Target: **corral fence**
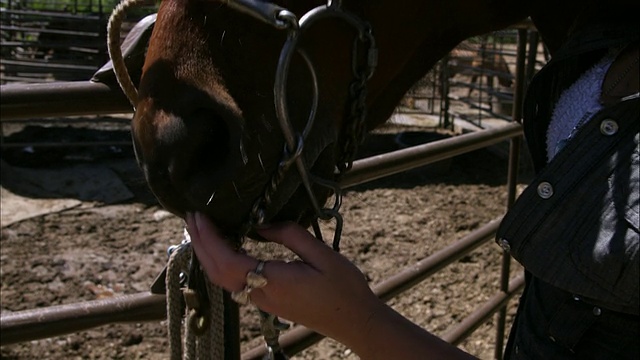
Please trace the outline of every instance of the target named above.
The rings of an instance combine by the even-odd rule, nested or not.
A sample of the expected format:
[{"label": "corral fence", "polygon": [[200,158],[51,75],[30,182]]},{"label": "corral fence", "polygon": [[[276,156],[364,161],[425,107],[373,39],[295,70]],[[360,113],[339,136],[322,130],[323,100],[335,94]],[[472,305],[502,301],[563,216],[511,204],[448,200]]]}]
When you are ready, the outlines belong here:
[{"label": "corral fence", "polygon": [[[433,67],[434,68],[415,84],[404,97],[397,111],[403,114],[423,114],[437,117],[439,125],[444,128],[454,128],[454,120],[469,122],[479,128],[487,127],[483,119],[511,120],[513,111],[516,71],[518,55],[517,47],[518,37],[518,30],[513,27],[503,30],[471,38],[462,42]],[[530,31],[527,42],[526,66],[524,70],[524,87],[535,73],[545,64],[549,57],[545,47],[540,43],[537,31]]]},{"label": "corral fence", "polygon": [[[114,0],[0,0],[0,43],[1,49],[0,84],[15,83],[35,83],[59,81],[73,81],[89,79],[97,70],[109,60],[106,43],[106,26],[112,9],[118,2]],[[123,25],[123,37],[128,31],[135,23],[131,21],[143,13],[153,11],[152,7],[138,9],[130,13]]]},{"label": "corral fence", "polygon": [[[522,131],[519,121],[528,60],[527,49],[528,39],[537,36],[529,23],[516,26],[517,37],[512,116],[513,121],[502,126],[469,133],[356,161],[352,169],[342,181],[343,188],[352,186],[507,141],[509,146],[507,191],[508,195],[507,208],[515,201],[516,186]],[[0,320],[0,345],[45,338],[118,322],[158,321],[166,318],[166,297],[145,292],[106,299],[3,314]],[[94,76],[93,81],[84,81],[2,85],[0,93],[2,105],[0,117],[1,122],[46,117],[82,115],[101,115],[130,112],[131,108],[115,81],[108,65]],[[374,286],[374,291],[385,300],[395,297],[481,245],[493,239],[500,219],[496,219],[447,247]],[[524,285],[523,277],[509,278],[511,259],[506,251],[503,255],[500,286],[488,300],[443,336],[446,341],[457,344],[497,313],[495,357],[501,358],[505,330],[506,304]],[[281,343],[287,354],[294,355],[320,340],[322,336],[299,326],[282,334]],[[227,339],[231,339],[225,357],[229,359],[259,359],[266,351],[262,346],[240,355],[238,327],[225,328]],[[124,53],[145,55],[139,49],[145,43],[134,39],[125,45]],[[139,37],[144,37],[152,26],[154,17],[140,23],[140,32],[131,31]],[[228,317],[238,316],[237,305],[227,300],[226,322]],[[140,63],[134,56],[129,64]],[[530,50],[537,52],[537,45]]]}]

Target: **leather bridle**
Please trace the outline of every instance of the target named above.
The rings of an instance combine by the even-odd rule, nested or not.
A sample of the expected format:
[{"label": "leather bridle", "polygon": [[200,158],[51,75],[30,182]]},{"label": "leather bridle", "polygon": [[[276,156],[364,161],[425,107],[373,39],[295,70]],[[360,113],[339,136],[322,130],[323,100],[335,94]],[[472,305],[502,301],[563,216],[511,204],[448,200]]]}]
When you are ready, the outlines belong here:
[{"label": "leather bridle", "polygon": [[[311,174],[308,166],[301,156],[304,150],[304,145],[314,124],[318,103],[318,83],[315,69],[310,59],[298,45],[303,34],[317,22],[329,18],[343,20],[357,31],[357,36],[354,42],[352,64],[354,79],[350,87],[350,112],[340,146],[342,154],[336,165],[340,175],[351,168],[357,146],[364,133],[366,111],[366,83],[372,75],[377,63],[377,48],[369,24],[353,14],[342,9],[341,1],[328,1],[326,5],[316,7],[305,14],[299,19],[290,11],[277,5],[253,0],[233,0],[225,3],[230,7],[251,16],[287,33],[287,38],[281,50],[274,82],[274,103],[279,124],[286,143],[282,159],[277,170],[263,194],[255,203],[245,230],[265,222],[265,211],[289,167],[295,164],[302,183],[306,191],[315,214],[316,219],[336,221],[333,243],[334,250],[338,250],[343,221],[339,211],[341,204],[341,190],[336,180],[322,179]],[[313,97],[308,119],[303,132],[298,132],[293,128],[289,115],[287,97],[287,86],[291,60],[294,53],[299,54],[306,64],[312,80]],[[331,189],[334,195],[333,207],[321,207],[312,190],[314,184]],[[319,238],[323,237],[315,220],[314,230]],[[364,55],[364,64],[359,64],[362,51]]]}]

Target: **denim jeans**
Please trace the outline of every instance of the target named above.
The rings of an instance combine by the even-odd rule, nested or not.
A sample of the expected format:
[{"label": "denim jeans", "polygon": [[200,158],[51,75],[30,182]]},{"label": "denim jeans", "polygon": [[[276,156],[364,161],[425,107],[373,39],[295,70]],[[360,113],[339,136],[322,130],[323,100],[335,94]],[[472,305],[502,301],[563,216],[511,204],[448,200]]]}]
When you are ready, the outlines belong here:
[{"label": "denim jeans", "polygon": [[611,311],[601,306],[596,306],[578,297],[543,282],[529,275],[527,287],[520,301],[518,312],[505,352],[505,359],[589,359],[636,360],[640,359],[639,316]]}]

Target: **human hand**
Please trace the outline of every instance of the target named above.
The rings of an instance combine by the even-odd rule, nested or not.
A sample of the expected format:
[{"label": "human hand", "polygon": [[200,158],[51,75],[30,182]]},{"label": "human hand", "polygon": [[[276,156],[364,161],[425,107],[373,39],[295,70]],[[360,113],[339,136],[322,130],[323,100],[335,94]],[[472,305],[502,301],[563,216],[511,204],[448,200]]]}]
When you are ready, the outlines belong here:
[{"label": "human hand", "polygon": [[[269,281],[266,286],[253,289],[250,294],[251,301],[262,310],[306,326],[346,344],[356,345],[366,333],[367,323],[373,314],[385,306],[371,291],[362,273],[347,259],[316,238],[299,225],[292,223],[282,223],[258,230],[259,234],[267,240],[282,244],[298,255],[301,260],[289,262],[279,261],[267,261],[261,274]],[[248,255],[237,252],[221,234],[212,222],[201,213],[187,214],[186,219],[193,248],[210,281],[232,292],[243,291],[247,273],[256,269],[258,260]]]}]

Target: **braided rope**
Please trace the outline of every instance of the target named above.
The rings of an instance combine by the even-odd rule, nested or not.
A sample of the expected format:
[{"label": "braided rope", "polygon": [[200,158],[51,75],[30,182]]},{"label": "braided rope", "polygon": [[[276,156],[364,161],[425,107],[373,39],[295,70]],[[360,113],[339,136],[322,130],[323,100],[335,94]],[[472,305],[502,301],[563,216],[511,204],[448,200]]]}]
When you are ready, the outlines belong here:
[{"label": "braided rope", "polygon": [[[215,359],[224,359],[224,309],[222,289],[207,281],[206,286],[210,309],[187,309],[187,319],[184,326],[184,344],[183,340],[183,330],[182,321],[185,314],[183,309],[184,303],[182,281],[182,274],[188,273],[192,255],[191,246],[186,243],[175,248],[171,253],[167,267],[166,285],[167,289],[167,313],[171,360],[182,360],[184,351],[184,360]],[[198,321],[199,311],[208,312],[209,323],[201,332],[193,329],[194,321]]]},{"label": "braided rope", "polygon": [[148,0],[122,0],[114,9],[109,19],[107,27],[107,32],[108,36],[107,41],[108,52],[112,62],[117,81],[124,93],[127,97],[135,109],[137,103],[138,92],[130,76],[123,57],[120,42],[120,32],[122,22],[127,10],[132,7],[140,4]]},{"label": "braided rope", "polygon": [[184,345],[185,349],[185,353],[184,360],[197,360],[196,354],[197,354],[196,348],[197,340],[195,333],[192,331],[190,331],[190,327],[187,325],[184,327],[185,331],[185,340]]},{"label": "braided rope", "polygon": [[[198,339],[197,352],[199,358],[203,358],[208,357],[212,359],[223,359],[224,355],[224,323],[223,325],[224,318],[223,314],[224,310],[222,298],[223,294],[221,288],[214,285],[208,281],[206,286],[211,308],[210,309],[210,316],[212,321],[210,321],[209,326],[205,333]],[[212,316],[215,314],[221,314],[221,316]],[[220,299],[220,301],[216,301],[213,299]]]},{"label": "braided rope", "polygon": [[190,246],[178,246],[171,254],[167,266],[166,282],[167,294],[167,309],[168,331],[170,346],[170,360],[182,360],[182,328],[181,324],[183,315],[183,299],[181,281],[181,274],[186,273],[190,259]]}]

